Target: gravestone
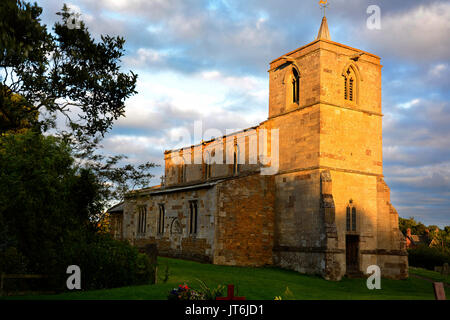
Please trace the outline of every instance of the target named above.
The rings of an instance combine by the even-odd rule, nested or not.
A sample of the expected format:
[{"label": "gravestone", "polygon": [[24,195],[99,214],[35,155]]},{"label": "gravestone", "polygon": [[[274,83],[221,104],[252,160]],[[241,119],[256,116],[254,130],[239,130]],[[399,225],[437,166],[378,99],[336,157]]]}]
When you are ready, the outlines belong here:
[{"label": "gravestone", "polygon": [[433,284],[435,296],[436,300],[446,300],[445,292],[443,283],[441,282],[434,282]]}]

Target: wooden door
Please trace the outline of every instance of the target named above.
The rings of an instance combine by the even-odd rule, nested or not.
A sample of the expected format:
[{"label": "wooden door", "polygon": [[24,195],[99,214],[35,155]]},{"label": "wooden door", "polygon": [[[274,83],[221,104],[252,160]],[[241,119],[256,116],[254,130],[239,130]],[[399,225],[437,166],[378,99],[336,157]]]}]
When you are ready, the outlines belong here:
[{"label": "wooden door", "polygon": [[359,271],[359,236],[357,235],[346,235],[346,257],[347,273],[354,273]]}]

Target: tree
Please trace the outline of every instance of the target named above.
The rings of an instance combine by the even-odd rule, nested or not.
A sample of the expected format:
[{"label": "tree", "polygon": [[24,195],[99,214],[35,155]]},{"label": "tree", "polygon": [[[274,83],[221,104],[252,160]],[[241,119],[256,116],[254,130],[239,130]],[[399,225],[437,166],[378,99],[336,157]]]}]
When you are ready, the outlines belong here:
[{"label": "tree", "polygon": [[[120,200],[127,191],[135,187],[147,185],[153,176],[150,171],[156,165],[148,162],[138,166],[123,164],[126,157],[122,155],[107,157],[99,153],[101,140],[118,118],[124,116],[125,100],[137,92],[135,90],[137,75],[132,72],[124,73],[120,71],[120,60],[124,53],[124,39],[120,37],[101,36],[99,43],[92,37],[82,20],[77,28],[68,28],[72,13],[65,4],[59,14],[62,20],[54,24],[52,34],[40,20],[42,9],[36,4],[30,4],[20,0],[3,0],[0,4],[0,133],[14,133],[31,127],[43,133],[53,129],[52,134],[59,136],[69,145],[78,163],[83,163],[86,170],[91,170],[102,182],[101,192],[106,200]],[[67,126],[56,127],[56,117],[65,117]]]},{"label": "tree", "polygon": [[8,247],[16,247],[20,253],[24,254],[30,262],[29,268],[42,272],[48,267],[49,261],[57,259],[61,243],[76,231],[78,237],[83,238],[80,232],[88,232],[90,227],[90,214],[97,212],[98,196],[95,192],[95,185],[93,178],[84,172],[78,172],[73,166],[73,162],[68,145],[57,138],[51,136],[45,137],[32,131],[21,134],[13,134],[3,135],[0,139],[0,202],[0,209],[3,224],[7,226],[7,238],[10,243]]},{"label": "tree", "polygon": [[[55,288],[64,284],[65,267],[78,262],[92,282],[87,286],[102,287],[130,284],[148,279],[148,260],[128,244],[115,241],[98,232],[97,224],[109,200],[121,198],[128,189],[147,184],[152,176],[150,170],[155,164],[147,163],[136,166],[121,163],[125,157],[121,155],[106,157],[99,153],[101,140],[119,117],[124,116],[125,100],[134,94],[137,77],[133,72],[123,73],[120,69],[120,59],[124,52],[124,38],[104,36],[97,42],[82,22],[79,29],[71,29],[66,26],[71,14],[65,5],[60,13],[61,21],[56,23],[50,33],[40,20],[42,10],[38,5],[19,0],[1,0],[0,5],[0,191],[0,272],[26,272],[56,275],[58,279],[49,287]],[[57,116],[66,118],[66,126],[56,126]]]},{"label": "tree", "polygon": [[407,229],[411,229],[411,230],[417,226],[417,223],[413,217],[411,217],[408,219],[403,218],[399,217],[399,228],[402,233],[406,235],[406,233]]},{"label": "tree", "polygon": [[[2,49],[0,53],[0,75],[2,87],[2,100],[10,100],[10,106],[2,105],[2,113],[6,117],[25,106],[27,112],[38,112],[44,115],[39,123],[45,130],[55,125],[56,116],[65,116],[69,131],[77,135],[92,136],[99,134],[103,136],[112,126],[114,121],[124,115],[125,100],[136,93],[135,88],[137,77],[131,70],[129,74],[120,72],[120,59],[124,53],[124,39],[120,37],[101,36],[101,42],[95,42],[84,23],[80,23],[79,28],[69,29],[68,23],[71,13],[65,4],[60,14],[62,20],[54,25],[53,34],[47,31],[46,26],[41,24],[39,17],[43,10],[37,4],[31,5],[21,0],[2,0],[1,7],[0,41]],[[9,97],[13,94],[18,94],[23,98],[16,103]]]}]

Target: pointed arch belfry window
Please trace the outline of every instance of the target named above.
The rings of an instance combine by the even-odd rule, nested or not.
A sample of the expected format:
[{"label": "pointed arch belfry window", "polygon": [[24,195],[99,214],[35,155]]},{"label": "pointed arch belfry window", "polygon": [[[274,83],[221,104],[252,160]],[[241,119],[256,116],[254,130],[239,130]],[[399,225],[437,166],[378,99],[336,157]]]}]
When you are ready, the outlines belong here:
[{"label": "pointed arch belfry window", "polygon": [[292,102],[298,104],[299,102],[299,87],[300,85],[299,80],[300,80],[298,72],[295,67],[292,70],[292,86],[293,94],[292,92],[293,100]]},{"label": "pointed arch belfry window", "polygon": [[285,89],[285,105],[286,111],[288,111],[299,106],[300,102],[300,81],[301,75],[300,70],[296,64],[296,63],[291,61],[291,62],[287,68],[284,78],[283,82]]},{"label": "pointed arch belfry window", "polygon": [[344,71],[343,76],[344,82],[343,86],[344,92],[344,99],[348,101],[354,102],[356,103],[357,102],[358,84],[358,77],[355,68],[351,65]]}]

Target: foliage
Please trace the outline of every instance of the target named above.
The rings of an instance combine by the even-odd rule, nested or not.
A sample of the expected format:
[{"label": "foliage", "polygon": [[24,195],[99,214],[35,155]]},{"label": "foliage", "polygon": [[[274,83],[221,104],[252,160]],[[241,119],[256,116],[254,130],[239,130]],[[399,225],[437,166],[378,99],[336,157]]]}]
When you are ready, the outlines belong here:
[{"label": "foliage", "polygon": [[[147,186],[153,176],[149,171],[156,166],[149,162],[135,166],[123,163],[126,158],[123,154],[109,157],[97,152],[102,148],[100,141],[112,127],[115,120],[125,115],[125,100],[137,93],[135,89],[137,77],[133,72],[123,73],[120,69],[121,58],[124,53],[124,39],[120,37],[101,36],[99,41],[93,38],[85,24],[81,21],[78,28],[68,28],[68,22],[72,14],[65,4],[58,14],[61,18],[53,27],[53,32],[49,32],[41,22],[40,17],[42,10],[37,4],[30,4],[21,0],[2,0],[0,4],[0,133],[12,133],[23,132],[24,128],[31,128],[42,133],[49,132],[60,137],[70,146],[76,161],[94,174],[99,180],[100,192],[106,202],[121,200],[128,191],[138,187]],[[65,119],[65,126],[57,126],[56,118]]]},{"label": "foliage", "polygon": [[0,251],[0,273],[13,274],[20,274],[26,272],[26,258],[14,247],[8,247]]},{"label": "foliage", "polygon": [[99,233],[107,234],[110,233],[111,229],[111,218],[109,213],[104,213],[97,224],[97,227],[99,231]]},{"label": "foliage", "polygon": [[0,139],[0,205],[0,210],[4,223],[7,227],[7,240],[17,243],[17,249],[28,258],[32,270],[37,273],[48,271],[47,263],[58,259],[58,252],[57,248],[61,246],[64,238],[72,236],[69,231],[76,225],[84,225],[88,228],[89,214],[98,210],[96,206],[95,191],[89,173],[84,171],[77,175],[72,166],[73,160],[66,144],[62,143],[53,137],[45,137],[31,131],[24,134],[4,134]]},{"label": "foliage", "polygon": [[416,235],[423,236],[427,236],[429,239],[429,245],[435,247],[442,248],[440,249],[450,248],[450,226],[447,226],[442,229],[438,228],[436,225],[432,225],[426,226],[420,222],[418,222],[412,217],[408,219],[403,218],[399,217],[399,228],[405,236],[407,232],[407,229],[411,229],[411,234]]},{"label": "foliage", "polygon": [[159,277],[162,282],[163,283],[167,283],[167,280],[168,282],[170,276],[169,265],[167,262],[165,265],[163,276],[164,277]]},{"label": "foliage", "polygon": [[131,285],[150,284],[153,271],[149,258],[144,254],[139,253],[138,250],[127,242],[114,240],[109,235],[101,234],[97,234],[91,241],[77,244],[73,246],[67,251],[67,255],[64,259],[66,265],[74,264],[79,265],[82,272],[82,288],[87,290],[92,289],[111,288]]},{"label": "foliage", "polygon": [[[147,256],[139,254],[130,244],[116,241],[103,234],[99,234],[96,219],[103,206],[104,197],[98,192],[102,187],[97,176],[87,169],[74,165],[70,147],[64,140],[51,136],[44,136],[33,131],[28,131],[22,134],[3,134],[0,138],[0,216],[0,256],[9,256],[7,261],[26,261],[26,272],[51,275],[48,287],[63,289],[67,266],[73,264],[80,265],[86,288],[108,288],[116,286],[143,283],[148,283],[153,270]],[[0,264],[0,271],[11,272],[11,266]],[[17,267],[23,265],[17,262]]]},{"label": "foliage", "polygon": [[[42,7],[19,0],[1,0],[0,5],[0,191],[0,272],[22,271],[50,275],[48,288],[60,288],[64,286],[67,266],[71,264],[81,265],[85,288],[102,288],[139,283],[147,283],[153,271],[147,256],[139,254],[130,244],[117,242],[102,233],[103,211],[110,201],[121,199],[130,189],[147,185],[152,176],[150,171],[155,165],[151,163],[134,166],[120,163],[126,158],[122,155],[107,157],[98,153],[101,140],[117,119],[125,114],[125,100],[136,93],[135,88],[137,77],[133,72],[123,73],[120,69],[120,60],[124,53],[124,39],[120,37],[101,36],[99,41],[93,38],[83,22],[79,28],[67,28],[71,13],[65,5],[59,13],[60,19],[50,32],[41,22]],[[65,126],[56,126],[57,117],[65,119]]]},{"label": "foliage", "polygon": [[295,297],[291,291],[287,286],[286,289],[283,294],[279,296],[275,296],[274,300],[295,300]]},{"label": "foliage", "polygon": [[168,300],[205,300],[204,295],[198,291],[188,287],[189,286],[185,284],[183,285],[179,285],[179,287],[172,290],[170,292],[168,296]]},{"label": "foliage", "polygon": [[17,94],[11,93],[8,88],[0,84],[0,103],[1,107],[0,112],[0,132],[21,133],[32,128],[33,124],[37,122],[39,114],[39,112],[28,106],[24,98]]},{"label": "foliage", "polygon": [[[97,177],[100,187],[99,192],[102,196],[105,203],[109,203],[112,201],[122,200],[126,193],[137,188],[142,188],[148,186],[152,177],[155,176],[150,172],[156,165],[152,163],[148,162],[136,166],[129,164],[120,165],[120,163],[128,157],[121,155],[106,157],[104,155],[93,153],[96,151],[86,152],[91,149],[88,146],[85,150],[86,154],[82,155],[83,162],[79,165],[89,170]],[[75,145],[71,144],[73,148],[78,148]],[[97,220],[100,220],[103,216],[99,216]]]},{"label": "foliage", "polygon": [[200,285],[200,290],[199,290],[203,296],[205,300],[216,300],[217,297],[222,297],[223,293],[226,288],[224,285],[220,284],[215,288],[213,289],[209,288],[203,280],[197,279]]},{"label": "foliage", "polygon": [[434,270],[434,266],[441,266],[445,263],[450,263],[450,250],[434,247],[429,247],[425,245],[421,245],[415,248],[408,249],[408,260],[410,266],[419,267],[431,270]]},{"label": "foliage", "polygon": [[171,290],[168,296],[168,300],[216,300],[217,297],[223,296],[223,292],[226,286],[220,285],[213,289],[209,288],[202,280],[196,279],[199,283],[201,289],[196,289],[190,288],[187,284],[181,285]]},{"label": "foliage", "polygon": [[46,114],[40,125],[47,128],[55,125],[55,116],[59,114],[65,117],[69,128],[75,133],[92,136],[96,134],[104,135],[112,126],[113,122],[124,115],[124,101],[136,92],[135,87],[137,76],[132,71],[128,74],[120,72],[120,59],[124,53],[124,39],[120,37],[101,36],[101,41],[96,43],[82,21],[79,28],[69,28],[67,23],[71,13],[65,5],[59,14],[62,19],[53,26],[53,32],[49,32],[45,25],[41,24],[40,17],[42,10],[36,3],[32,5],[21,0],[2,0],[1,7],[0,41],[2,49],[0,53],[0,74],[2,86],[11,89],[3,92],[7,98],[11,93],[19,94],[23,99],[2,112],[7,115],[11,110],[18,110],[23,104],[32,111],[38,111]]},{"label": "foliage", "polygon": [[424,224],[421,223],[416,221],[412,216],[408,219],[403,218],[399,217],[399,228],[402,232],[402,233],[406,235],[407,228],[411,229],[411,233],[413,234],[420,235],[424,235],[427,228]]}]

